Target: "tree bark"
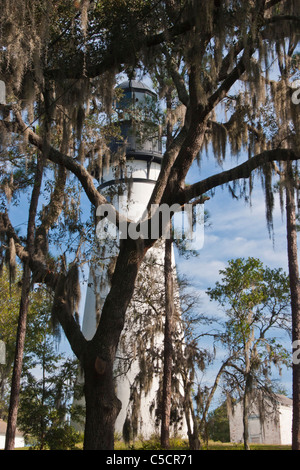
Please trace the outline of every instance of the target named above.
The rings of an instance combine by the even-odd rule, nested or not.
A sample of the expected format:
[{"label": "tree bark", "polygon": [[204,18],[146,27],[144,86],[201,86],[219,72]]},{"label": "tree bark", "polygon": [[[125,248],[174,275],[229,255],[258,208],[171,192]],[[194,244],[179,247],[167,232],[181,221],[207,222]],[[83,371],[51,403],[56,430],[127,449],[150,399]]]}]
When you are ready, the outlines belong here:
[{"label": "tree bark", "polygon": [[[29,299],[31,279],[31,272],[28,258],[23,264],[22,286],[20,304],[17,334],[15,355],[11,388],[10,401],[7,426],[5,446],[5,450],[14,450],[15,439],[20,390],[20,385],[23,361],[24,347],[26,334],[27,318],[29,307]],[[32,255],[34,247],[34,236],[35,220],[43,173],[43,162],[41,158],[38,158],[34,185],[31,198],[27,231],[27,250]]]},{"label": "tree bark", "polygon": [[84,450],[112,450],[114,446],[114,432],[115,422],[121,408],[121,403],[117,397],[115,391],[114,366],[116,353],[120,336],[124,326],[125,316],[128,305],[132,297],[136,278],[140,264],[146,252],[147,248],[139,241],[128,239],[123,241],[112,278],[110,291],[105,301],[97,330],[92,340],[87,343],[82,360],[85,379],[84,389],[86,406],[86,415],[84,445]]},{"label": "tree bark", "polygon": [[114,434],[115,422],[121,408],[121,403],[115,394],[115,387],[113,375],[113,361],[109,363],[104,361],[92,354],[88,365],[86,365],[84,370],[85,374],[85,383],[84,387],[86,406],[86,420],[84,438],[84,450],[114,450]]},{"label": "tree bark", "polygon": [[[200,440],[199,435],[200,437],[200,429],[198,423],[198,418],[194,410],[194,405],[192,401],[191,387],[189,387],[187,395],[185,399],[186,403],[185,408],[185,412],[187,424],[188,431],[187,431],[189,443],[190,450],[199,450],[201,446]],[[192,428],[191,423],[190,416],[192,419],[193,426]]]},{"label": "tree bark", "polygon": [[172,384],[173,354],[173,343],[172,339],[174,327],[174,287],[172,265],[172,241],[170,237],[165,240],[165,256],[164,265],[165,287],[165,329],[164,333],[163,378],[162,403],[161,441],[162,447],[168,449],[170,446],[170,426],[171,406]]},{"label": "tree bark", "polygon": [[[251,368],[251,351],[250,349],[252,340],[251,339],[251,334],[245,338],[245,352],[244,356],[245,362],[245,387],[243,399],[243,425],[244,433],[243,431],[244,445],[244,450],[250,450],[249,441],[249,423],[250,401],[250,397],[252,385]],[[251,312],[248,315],[248,324],[252,323],[251,322],[250,318],[251,316]]]},{"label": "tree bark", "polygon": [[17,423],[17,418],[19,401],[20,387],[23,359],[24,347],[26,332],[27,317],[29,306],[29,298],[31,274],[28,261],[26,261],[23,268],[22,287],[18,323],[16,347],[10,397],[10,401],[7,426],[5,446],[5,450],[13,450],[15,445],[15,438]]},{"label": "tree bark", "polygon": [[[292,342],[296,341],[300,341],[300,291],[299,272],[297,248],[297,240],[296,217],[295,207],[294,188],[289,177],[286,187],[286,213],[287,235],[287,240],[288,260],[290,283],[292,320]],[[292,432],[292,450],[300,450],[300,364],[293,363],[292,367],[293,373],[292,385],[293,393],[293,409]],[[289,162],[289,167],[291,171],[291,165]]]},{"label": "tree bark", "polygon": [[243,430],[244,428],[243,434],[244,446],[244,450],[250,450],[249,443],[249,417],[248,419],[249,411],[249,388],[248,384],[249,380],[249,374],[247,374],[246,378],[246,382],[244,394],[243,399]]}]

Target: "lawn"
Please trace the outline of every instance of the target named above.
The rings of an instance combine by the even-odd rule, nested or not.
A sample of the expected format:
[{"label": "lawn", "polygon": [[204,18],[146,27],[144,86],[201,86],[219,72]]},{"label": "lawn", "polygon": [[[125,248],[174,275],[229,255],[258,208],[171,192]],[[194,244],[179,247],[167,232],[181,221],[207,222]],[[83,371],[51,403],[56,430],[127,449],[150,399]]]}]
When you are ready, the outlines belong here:
[{"label": "lawn", "polygon": [[[160,446],[159,439],[155,438],[147,440],[138,440],[134,441],[131,445],[126,445],[123,441],[119,440],[115,441],[115,450],[162,450],[162,447]],[[209,441],[208,444],[203,444],[201,451],[202,450],[244,450],[242,443],[226,443]],[[291,445],[278,445],[256,444],[251,444],[250,447],[251,450],[291,450]],[[189,441],[177,438],[170,439],[170,450],[189,450],[188,442]]]},{"label": "lawn", "polygon": [[[147,440],[137,439],[129,445],[125,444],[122,440],[116,439],[115,444],[115,451],[132,450],[164,450],[160,444],[159,438],[155,437]],[[203,444],[201,450],[218,450],[222,451],[227,450],[243,450],[243,444],[239,443],[226,443],[210,441],[207,444]],[[189,451],[188,441],[186,439],[176,438],[172,438],[170,441],[170,450],[181,451]],[[255,444],[251,444],[249,449],[254,450],[291,450],[291,445],[273,445]],[[30,450],[28,446],[23,448],[17,448],[14,450]],[[82,450],[82,443],[77,446],[78,450]]]}]

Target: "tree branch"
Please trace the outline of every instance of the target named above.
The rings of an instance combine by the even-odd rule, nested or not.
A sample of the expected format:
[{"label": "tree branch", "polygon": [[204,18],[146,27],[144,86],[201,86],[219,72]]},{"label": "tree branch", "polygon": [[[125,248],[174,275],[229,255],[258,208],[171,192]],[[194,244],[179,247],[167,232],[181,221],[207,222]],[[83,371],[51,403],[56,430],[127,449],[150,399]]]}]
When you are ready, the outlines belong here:
[{"label": "tree branch", "polygon": [[35,241],[35,250],[42,255],[45,255],[48,251],[48,244],[47,235],[51,227],[55,222],[59,216],[62,210],[63,206],[63,198],[67,172],[65,166],[59,165],[58,172],[53,193],[51,195],[49,203],[42,209],[41,222],[39,226],[36,230]]},{"label": "tree branch", "polygon": [[1,232],[6,234],[14,240],[16,249],[16,253],[21,262],[23,263],[29,260],[29,265],[31,270],[35,276],[35,282],[44,282],[54,290],[56,285],[57,279],[57,274],[49,270],[47,266],[40,260],[35,258],[34,256],[30,256],[29,252],[25,249],[20,239],[14,229],[12,225],[7,212],[3,212],[5,213],[0,213],[0,218]]},{"label": "tree branch", "polygon": [[153,191],[147,208],[150,208],[152,204],[159,204],[161,200],[164,191],[166,187],[171,170],[182,145],[187,135],[187,131],[186,127],[183,127],[177,137],[173,141],[165,153],[162,162],[160,173]]},{"label": "tree branch", "polygon": [[174,59],[167,51],[163,52],[165,53],[167,59],[167,63],[170,71],[170,74],[172,78],[177,91],[179,100],[187,107],[188,107],[190,98],[187,90],[185,84],[185,82],[179,71]]},{"label": "tree branch", "polygon": [[233,168],[214,175],[196,183],[186,188],[180,196],[180,202],[187,203],[192,200],[192,199],[201,195],[212,189],[232,181],[239,179],[244,179],[249,178],[252,172],[264,164],[270,162],[277,161],[300,160],[300,154],[290,149],[275,149],[273,150],[265,151],[251,158],[245,162]]},{"label": "tree branch", "polygon": [[283,0],[269,0],[265,5],[265,11],[266,11],[271,8],[273,7],[282,1]]},{"label": "tree branch", "polygon": [[[89,200],[96,209],[103,204],[109,205],[111,209],[108,215],[112,218],[112,222],[119,226],[120,222],[128,222],[126,218],[117,211],[96,188],[94,184],[93,178],[83,165],[79,164],[76,160],[52,147],[48,143],[46,155],[49,160],[64,167],[75,175],[80,182]],[[15,132],[21,134],[27,134],[28,138],[28,141],[43,153],[45,150],[44,139],[42,138],[27,126],[24,122],[19,111],[14,109],[10,106],[0,105],[0,109],[6,109],[14,112],[16,123],[2,120],[0,124],[4,126],[9,132]]]},{"label": "tree branch", "polygon": [[292,21],[296,23],[300,24],[300,19],[298,16],[292,15],[275,15],[270,18],[268,18],[265,20],[265,24],[267,25],[284,21]]},{"label": "tree branch", "polygon": [[254,48],[250,51],[245,51],[243,55],[236,66],[226,77],[223,81],[219,88],[212,94],[208,100],[208,102],[204,109],[203,114],[206,117],[215,107],[226,95],[230,89],[234,84],[241,76],[245,72],[246,68],[245,64],[246,59],[245,58],[246,54],[252,55]]},{"label": "tree branch", "polygon": [[[94,78],[102,74],[107,71],[117,67],[121,71],[121,64],[132,63],[132,49],[129,47],[125,48],[121,47],[112,51],[108,50],[102,60],[97,60],[96,63],[84,65],[84,59],[83,54],[77,54],[74,64],[69,66],[62,71],[61,69],[50,69],[46,71],[47,76],[51,79],[61,78],[63,74],[64,79],[72,78],[77,79],[82,78],[84,73],[86,77]],[[183,34],[191,30],[194,25],[195,19],[193,18],[180,22],[162,32],[143,37],[138,41],[134,44],[137,48],[136,53],[144,49],[152,48]],[[122,38],[119,43],[122,44]]]},{"label": "tree branch", "polygon": [[37,257],[25,250],[21,242],[12,225],[7,212],[5,212],[0,214],[0,220],[1,230],[14,239],[16,249],[16,253],[21,262],[28,262],[31,271],[33,275],[34,282],[40,282],[45,284],[55,292],[55,302],[54,306],[56,314],[63,329],[69,341],[73,351],[80,360],[86,341],[74,316],[70,314],[67,304],[68,300],[65,295],[65,285],[68,274],[59,273],[49,270],[46,264]]},{"label": "tree branch", "polygon": [[[83,166],[69,156],[64,154],[53,147],[49,145],[47,157],[48,159],[57,164],[62,165],[77,177],[81,183],[84,190],[91,203],[96,207],[107,202],[105,198],[99,193],[95,187],[92,176],[88,172]],[[18,111],[14,111],[17,123],[21,132],[27,132],[29,142],[42,152],[44,151],[44,140],[33,131],[27,127]]]}]

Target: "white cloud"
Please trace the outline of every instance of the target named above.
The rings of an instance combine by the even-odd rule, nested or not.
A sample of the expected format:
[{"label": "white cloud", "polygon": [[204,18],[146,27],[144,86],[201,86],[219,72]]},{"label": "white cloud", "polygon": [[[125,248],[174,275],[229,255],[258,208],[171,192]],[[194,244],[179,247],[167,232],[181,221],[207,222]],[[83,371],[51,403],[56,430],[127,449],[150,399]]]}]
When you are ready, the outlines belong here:
[{"label": "white cloud", "polygon": [[[206,293],[207,287],[212,287],[220,279],[219,270],[224,268],[228,260],[240,257],[257,257],[267,266],[274,268],[282,267],[287,273],[287,246],[285,220],[285,214],[282,215],[277,196],[273,213],[274,231],[274,239],[270,238],[267,228],[264,196],[260,187],[256,187],[253,192],[251,207],[240,200],[232,199],[231,195],[225,190],[218,189],[213,197],[207,202],[205,207],[210,215],[209,222],[212,226],[205,228],[204,245],[197,258],[190,258],[189,260],[177,259],[179,270],[190,278],[193,284],[201,295],[200,312],[213,316],[221,313],[216,303],[210,301]],[[291,372],[284,369],[282,378],[278,377],[280,383],[290,394],[291,390]],[[216,361],[211,370],[207,371],[203,380],[210,384],[213,380],[220,361]]]}]

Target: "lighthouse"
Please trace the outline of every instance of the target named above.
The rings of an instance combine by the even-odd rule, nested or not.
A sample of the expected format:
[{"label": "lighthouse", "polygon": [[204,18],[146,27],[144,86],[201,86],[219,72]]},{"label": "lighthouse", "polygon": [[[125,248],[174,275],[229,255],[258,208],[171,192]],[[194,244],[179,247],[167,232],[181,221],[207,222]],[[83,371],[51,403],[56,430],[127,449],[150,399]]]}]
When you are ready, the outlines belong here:
[{"label": "lighthouse", "polygon": [[[159,241],[149,250],[136,283],[135,293],[126,314],[125,328],[120,339],[115,367],[116,392],[123,405],[116,422],[116,432],[121,435],[149,437],[160,430],[159,415],[159,403],[161,386],[162,370],[164,295],[164,273],[163,269],[164,251],[164,240]],[[158,130],[158,123],[154,123],[151,113],[157,104],[157,96],[147,85],[135,80],[128,80],[120,84],[117,88],[120,98],[117,104],[120,132],[110,143],[110,161],[108,166],[103,165],[96,175],[99,182],[99,190],[116,209],[120,214],[124,214],[128,220],[140,221],[146,209],[161,169],[162,155],[162,144]],[[101,314],[102,307],[110,288],[110,279],[118,252],[118,243],[120,234],[116,234],[116,229],[104,218],[97,228],[96,245],[91,263],[82,326],[83,335],[89,340],[94,336]],[[185,419],[177,408],[178,416],[174,419],[175,431],[182,435],[186,434]]]}]

